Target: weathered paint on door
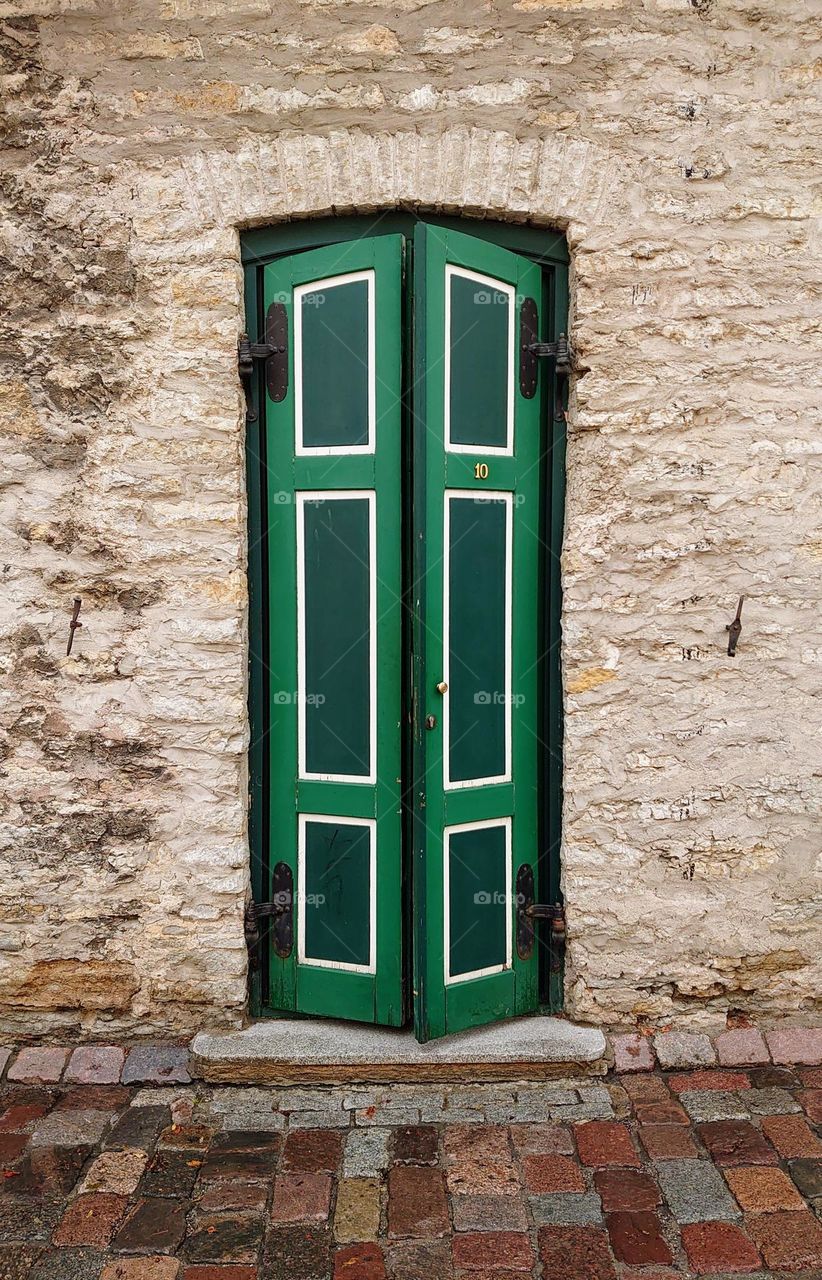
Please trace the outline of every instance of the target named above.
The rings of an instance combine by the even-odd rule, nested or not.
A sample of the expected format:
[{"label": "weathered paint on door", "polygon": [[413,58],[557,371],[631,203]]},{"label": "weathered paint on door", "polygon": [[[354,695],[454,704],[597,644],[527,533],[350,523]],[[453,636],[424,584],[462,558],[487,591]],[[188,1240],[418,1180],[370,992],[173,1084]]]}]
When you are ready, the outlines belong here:
[{"label": "weathered paint on door", "polygon": [[[288,863],[295,885],[294,945],[289,956],[270,958],[270,1005],[276,1009],[397,1025],[412,1011],[420,1040],[537,1008],[537,955],[517,955],[515,882],[518,866],[537,861],[539,456],[539,399],[524,400],[518,384],[519,311],[523,297],[541,298],[541,270],[525,257],[461,233],[419,225],[411,241],[397,234],[366,238],[280,258],[264,268],[264,306],[284,303],[288,317],[289,375],[286,396],[266,404],[269,601],[269,865]],[[413,900],[412,958],[405,954],[404,914],[409,887]],[[413,288],[413,326],[404,326],[404,291]],[[411,814],[403,879],[403,798]],[[403,573],[403,540],[413,562],[413,583]]]}]

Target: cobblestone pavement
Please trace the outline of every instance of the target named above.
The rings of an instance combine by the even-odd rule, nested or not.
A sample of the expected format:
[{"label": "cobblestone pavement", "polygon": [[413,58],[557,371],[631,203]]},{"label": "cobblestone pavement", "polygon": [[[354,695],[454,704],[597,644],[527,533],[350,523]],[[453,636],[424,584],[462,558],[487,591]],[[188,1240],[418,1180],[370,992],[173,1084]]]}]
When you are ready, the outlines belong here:
[{"label": "cobblestone pavement", "polygon": [[685,1276],[822,1277],[822,1067],[758,1067],[639,1073],[540,1084],[307,1088],[248,1088],[177,1083],[160,1088],[118,1084],[46,1085],[7,1081],[0,1092],[0,1279],[9,1280],[379,1280],[526,1280],[670,1280]]}]

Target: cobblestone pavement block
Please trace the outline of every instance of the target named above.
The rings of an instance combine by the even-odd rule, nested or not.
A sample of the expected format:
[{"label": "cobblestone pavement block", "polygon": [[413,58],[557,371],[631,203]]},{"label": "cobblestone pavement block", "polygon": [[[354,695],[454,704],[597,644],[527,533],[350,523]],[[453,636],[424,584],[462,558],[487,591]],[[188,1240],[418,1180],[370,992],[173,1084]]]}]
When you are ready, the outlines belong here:
[{"label": "cobblestone pavement block", "polygon": [[686,1069],[714,1064],[716,1060],[715,1050],[708,1035],[695,1032],[671,1031],[658,1034],[653,1039],[654,1048],[659,1065],[665,1070]]},{"label": "cobblestone pavement block", "polygon": [[762,1254],[765,1265],[776,1271],[809,1271],[813,1274],[822,1274],[822,1225],[812,1213],[804,1211],[751,1215],[746,1222],[749,1233]]},{"label": "cobblestone pavement block", "polygon": [[638,1102],[634,1104],[636,1119],[640,1125],[656,1124],[661,1125],[669,1125],[674,1124],[687,1125],[691,1122],[688,1114],[678,1102],[669,1099],[661,1102]]},{"label": "cobblestone pavement block", "polygon": [[661,1075],[656,1074],[623,1075],[619,1077],[620,1085],[634,1103],[641,1102],[656,1102],[670,1100],[671,1095],[665,1079]]},{"label": "cobblestone pavement block", "polygon": [[747,1166],[727,1169],[725,1176],[732,1193],[743,1210],[747,1212],[764,1213],[786,1210],[801,1210],[805,1208],[803,1199],[789,1178],[781,1169],[770,1166]]},{"label": "cobblestone pavement block", "polygon": [[700,1275],[754,1271],[760,1266],[760,1257],[757,1247],[746,1233],[739,1226],[726,1222],[709,1222],[690,1223],[682,1226],[682,1243],[692,1270]]},{"label": "cobblestone pavement block", "polygon": [[35,1122],[31,1136],[32,1147],[49,1146],[71,1146],[79,1144],[97,1145],[112,1120],[112,1113],[88,1110],[55,1110]]},{"label": "cobblestone pavement block", "polygon": [[1,1076],[13,1053],[13,1049],[9,1047],[0,1046],[0,1076]]},{"label": "cobblestone pavement block", "polygon": [[573,1155],[575,1148],[571,1127],[563,1125],[550,1123],[529,1125],[521,1124],[512,1125],[510,1129],[511,1138],[515,1149],[520,1156],[556,1154]]},{"label": "cobblestone pavement block", "polygon": [[264,1235],[264,1223],[258,1214],[238,1213],[234,1212],[208,1213],[197,1210],[190,1214],[184,1246],[184,1253],[188,1261],[219,1263],[246,1263],[256,1261]]},{"label": "cobblestone pavement block", "polygon": [[734,1066],[766,1064],[771,1060],[763,1034],[755,1028],[728,1029],[715,1037],[714,1044],[720,1064]]},{"label": "cobblestone pavement block", "polygon": [[435,1165],[438,1157],[439,1134],[436,1127],[421,1125],[419,1126],[401,1126],[393,1131],[392,1138],[391,1158],[396,1163],[404,1163],[426,1165]]},{"label": "cobblestone pavement block", "polygon": [[[262,1259],[262,1275],[268,1280],[327,1280],[331,1270],[332,1239],[329,1229],[305,1226],[280,1226],[276,1224],[266,1235]],[[429,1280],[421,1275],[417,1280]]]},{"label": "cobblestone pavement block", "polygon": [[581,1168],[573,1159],[562,1155],[536,1155],[524,1157],[522,1162],[525,1185],[530,1194],[539,1194],[553,1192],[583,1192],[587,1188]]},{"label": "cobblestone pavement block", "polygon": [[750,1073],[712,1068],[675,1073],[667,1077],[667,1084],[671,1092],[678,1095],[686,1091],[712,1091],[735,1092],[749,1090],[751,1086]]},{"label": "cobblestone pavement block", "polygon": [[765,1035],[772,1059],[776,1064],[794,1064],[817,1065],[822,1064],[822,1028],[786,1028],[779,1030],[766,1031]]},{"label": "cobblestone pavement block", "polygon": [[105,1262],[105,1256],[100,1250],[87,1248],[64,1248],[58,1247],[43,1252],[34,1264],[26,1280],[99,1280],[101,1270]]},{"label": "cobblestone pavement block", "polygon": [[705,1161],[678,1160],[657,1162],[656,1170],[664,1198],[678,1222],[683,1223],[717,1220],[731,1220],[740,1217],[740,1210],[730,1193],[720,1172],[716,1167]]},{"label": "cobblestone pavement block", "polygon": [[[494,1195],[462,1195],[454,1198],[451,1203],[454,1228],[458,1231],[513,1231],[518,1232],[528,1229],[528,1219],[525,1206],[521,1197]],[[545,1197],[546,1201],[558,1197]]]},{"label": "cobblestone pavement block", "polygon": [[13,1102],[0,1114],[0,1132],[31,1132],[37,1120],[47,1115],[51,1103]]},{"label": "cobblestone pavement block", "polygon": [[539,1250],[546,1278],[561,1277],[565,1280],[616,1280],[616,1272],[607,1234],[602,1228],[574,1226],[545,1226],[539,1230]]},{"label": "cobblestone pavement block", "polygon": [[351,1129],[346,1136],[343,1160],[343,1172],[346,1177],[358,1177],[375,1176],[385,1169],[389,1162],[389,1141],[391,1137],[391,1130],[387,1128],[378,1128]]},{"label": "cobblestone pavement block", "polygon": [[197,1207],[204,1211],[223,1211],[230,1210],[261,1213],[265,1210],[269,1194],[269,1187],[267,1183],[259,1182],[225,1182],[215,1181],[204,1185],[204,1190],[197,1200]]},{"label": "cobblestone pavement block", "polygon": [[307,1130],[292,1130],[286,1135],[281,1167],[285,1170],[295,1170],[307,1172],[336,1172],[341,1162],[345,1136],[340,1130],[316,1128]]},{"label": "cobblestone pavement block", "polygon": [[655,1064],[655,1057],[650,1037],[633,1034],[618,1035],[611,1037],[611,1043],[613,1047],[616,1071],[622,1073],[653,1071]]},{"label": "cobblestone pavement block", "polygon": [[326,1173],[283,1172],[277,1175],[274,1186],[274,1194],[271,1212],[271,1221],[283,1223],[304,1222],[324,1222],[329,1217],[332,1183],[330,1175]]},{"label": "cobblestone pavement block", "polygon": [[582,1164],[592,1167],[619,1166],[640,1166],[640,1160],[626,1124],[614,1121],[596,1121],[585,1124],[579,1124],[574,1127],[574,1135]]},{"label": "cobblestone pavement block", "polygon": [[258,1270],[256,1265],[250,1264],[230,1264],[194,1263],[185,1266],[180,1280],[258,1280]]},{"label": "cobblestone pavement block", "polygon": [[123,1216],[128,1204],[128,1197],[106,1193],[80,1194],[70,1202],[53,1237],[53,1243],[62,1246],[86,1246],[104,1248],[108,1245],[115,1228]]},{"label": "cobblestone pavement block", "polygon": [[444,1129],[443,1146],[446,1166],[466,1160],[482,1160],[502,1162],[510,1162],[511,1152],[509,1143],[510,1129],[504,1125],[471,1126],[462,1124],[453,1124]]},{"label": "cobblestone pavement block", "polygon": [[672,1260],[671,1250],[663,1235],[660,1219],[655,1212],[619,1212],[606,1215],[606,1225],[614,1252],[618,1260],[633,1265],[645,1265],[653,1263],[669,1264]]},{"label": "cobblestone pavement block", "polygon": [[169,1199],[157,1199],[141,1198],[132,1207],[117,1231],[111,1244],[115,1251],[127,1253],[173,1253],[182,1242],[185,1232],[185,1204]]},{"label": "cobblestone pavement block", "polygon": [[722,1090],[695,1090],[684,1091],[679,1095],[680,1101],[693,1122],[705,1122],[748,1119],[750,1113],[743,1099],[742,1093],[729,1092]]},{"label": "cobblestone pavement block", "polygon": [[809,1199],[814,1199],[822,1197],[822,1160],[802,1158],[790,1161],[788,1168],[793,1181],[803,1195]]},{"label": "cobblestone pavement block", "polygon": [[697,1125],[697,1132],[713,1160],[720,1166],[758,1165],[777,1164],[779,1160],[778,1154],[759,1129],[748,1121],[718,1121]]},{"label": "cobblestone pavement block", "polygon": [[141,1193],[146,1196],[155,1197],[186,1198],[190,1196],[203,1165],[203,1155],[184,1151],[166,1149],[156,1151],[145,1169],[140,1186]]},{"label": "cobblestone pavement block", "polygon": [[375,1240],[379,1234],[380,1216],[380,1180],[376,1178],[342,1178],[338,1184],[334,1223],[334,1234],[337,1242],[349,1242]]},{"label": "cobblestone pavement block", "polygon": [[76,1048],[72,1053],[65,1074],[64,1080],[88,1085],[99,1084],[115,1084],[119,1082],[125,1060],[125,1051],[118,1046],[90,1045]]},{"label": "cobblestone pavement block", "polygon": [[150,1083],[161,1085],[172,1083],[190,1083],[191,1078],[188,1071],[189,1053],[187,1047],[174,1045],[138,1046],[129,1051],[122,1073],[123,1084]]},{"label": "cobblestone pavement block", "polygon": [[70,1052],[68,1048],[44,1047],[27,1047],[20,1049],[15,1060],[9,1068],[7,1074],[7,1079],[11,1081],[40,1084],[56,1083],[60,1080]]},{"label": "cobblestone pavement block", "polygon": [[421,1166],[397,1165],[390,1169],[388,1177],[388,1233],[391,1238],[404,1237],[433,1238],[446,1235],[450,1227],[444,1177],[440,1170]]},{"label": "cobblestone pavement block", "polygon": [[817,1125],[822,1124],[822,1089],[807,1089],[799,1092],[797,1099],[797,1103],[801,1105],[810,1122]]},{"label": "cobblestone pavement block", "polygon": [[822,1158],[822,1143],[801,1115],[765,1116],[762,1120],[762,1129],[781,1156],[786,1159],[801,1158]]},{"label": "cobblestone pavement block", "polygon": [[86,1173],[81,1190],[88,1192],[107,1192],[118,1195],[129,1196],[135,1191],[147,1162],[147,1153],[139,1148],[114,1151],[105,1151],[98,1156]]},{"label": "cobblestone pavement block", "polygon": [[180,1265],[178,1260],[165,1256],[144,1256],[135,1258],[122,1258],[107,1262],[98,1280],[178,1280]]},{"label": "cobblestone pavement block", "polygon": [[385,1280],[386,1275],[385,1262],[380,1246],[372,1242],[362,1242],[343,1247],[335,1252],[334,1261],[333,1280]]},{"label": "cobblestone pavement block", "polygon": [[0,1276],[5,1280],[26,1280],[34,1264],[43,1252],[45,1246],[36,1244],[28,1245],[16,1244],[6,1245],[0,1244]]},{"label": "cobblestone pavement block", "polygon": [[594,1185],[601,1198],[604,1212],[622,1212],[655,1211],[661,1200],[659,1188],[652,1177],[647,1172],[627,1169],[600,1169],[594,1173]]},{"label": "cobblestone pavement block", "polygon": [[519,1175],[510,1160],[463,1159],[450,1163],[446,1173],[447,1185],[451,1195],[498,1195],[515,1196],[520,1190]]},{"label": "cobblestone pavement block", "polygon": [[534,1222],[539,1225],[552,1224],[602,1224],[603,1214],[600,1196],[594,1192],[580,1193],[555,1193],[547,1195],[529,1197],[529,1205]]},{"label": "cobblestone pavement block", "polygon": [[458,1270],[493,1272],[501,1266],[510,1271],[531,1271],[534,1265],[534,1255],[527,1233],[506,1232],[457,1233],[452,1240],[452,1254],[454,1267]]},{"label": "cobblestone pavement block", "polygon": [[389,1241],[386,1250],[387,1268],[392,1280],[452,1280],[453,1270],[450,1241],[443,1239],[431,1240],[405,1240]]},{"label": "cobblestone pavement block", "polygon": [[777,1114],[788,1114],[799,1113],[802,1109],[799,1103],[788,1090],[778,1087],[767,1087],[765,1088],[753,1088],[745,1094],[745,1103],[751,1113],[760,1115]]}]

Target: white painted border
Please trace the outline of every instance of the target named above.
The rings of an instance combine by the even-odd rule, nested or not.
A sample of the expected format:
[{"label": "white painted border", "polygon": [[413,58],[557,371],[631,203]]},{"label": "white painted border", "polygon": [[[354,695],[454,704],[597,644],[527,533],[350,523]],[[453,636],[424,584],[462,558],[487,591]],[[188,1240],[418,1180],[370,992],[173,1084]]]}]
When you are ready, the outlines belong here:
[{"label": "white painted border", "polygon": [[[294,287],[294,385],[295,451],[297,456],[339,456],[375,453],[376,389],[376,366],[375,273],[374,268],[325,278]],[[367,281],[367,368],[368,372],[367,403],[368,424],[366,444],[350,446],[304,446],[303,441],[303,378],[302,299],[304,295],[361,281]],[[329,394],[334,395],[334,388],[330,387]]]},{"label": "white painted border", "polygon": [[[298,963],[313,967],[375,975],[376,967],[377,889],[376,879],[377,873],[376,845],[377,835],[377,824],[375,819],[364,819],[312,813],[299,813],[298,818],[297,884],[298,950]],[[329,824],[368,827],[369,834],[369,964],[364,965],[313,958],[306,955],[305,942],[305,865],[306,825],[310,822],[331,823]]]},{"label": "white painted border", "polygon": [[[445,489],[444,494],[443,594],[443,680],[449,688],[443,698],[443,786],[446,791],[510,782],[512,774],[512,620],[513,536],[513,495],[512,491]],[[449,606],[450,584],[450,506],[452,498],[469,498],[479,503],[483,502],[503,501],[506,507],[505,591],[504,728],[505,770],[503,774],[453,782],[450,777],[450,613]]]},{"label": "white painted border", "polygon": [[[443,879],[444,891],[443,898],[444,920],[444,980],[446,986],[507,971],[512,968],[512,924],[513,908],[512,857],[512,820],[510,816],[501,818],[459,824],[445,827],[443,833]],[[504,963],[452,976],[450,972],[450,870],[449,866],[450,852],[450,838],[452,834],[501,826],[506,829],[505,848],[505,879],[507,900],[505,917],[506,925],[506,946]]]},{"label": "white painted border", "polygon": [[[516,290],[514,286],[489,276],[446,263],[445,272],[445,345],[444,374],[444,440],[446,452],[502,456],[512,456],[514,445],[514,373]],[[508,380],[506,400],[507,414],[505,447],[483,445],[478,443],[466,444],[451,443],[450,403],[451,379],[451,280],[453,276],[460,276],[504,293],[509,296],[508,319]]]},{"label": "white painted border", "polygon": [[[372,490],[306,490],[296,492],[297,618],[297,704],[298,726],[298,777],[302,780],[338,782],[373,785],[376,781],[377,675],[377,567],[376,492]],[[343,775],[307,772],[306,767],[305,676],[305,549],[304,508],[308,503],[320,501],[343,501],[367,498],[369,505],[369,668],[370,682],[369,753],[369,771],[367,775]]]}]

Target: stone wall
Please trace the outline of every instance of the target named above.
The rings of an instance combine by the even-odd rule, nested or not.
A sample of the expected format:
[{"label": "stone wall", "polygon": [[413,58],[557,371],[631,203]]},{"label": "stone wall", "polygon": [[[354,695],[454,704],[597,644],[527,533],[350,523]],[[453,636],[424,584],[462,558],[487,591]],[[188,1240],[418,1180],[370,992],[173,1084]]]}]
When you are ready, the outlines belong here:
[{"label": "stone wall", "polygon": [[[812,0],[505,0],[372,0],[0,0],[7,139],[2,165],[2,484],[3,822],[0,831],[0,1025],[18,1034],[172,1032],[239,1023],[247,990],[241,914],[247,888],[243,418],[234,357],[242,310],[238,228],[312,214],[405,207],[512,218],[566,229],[573,258],[573,335],[583,368],[571,401],[565,553],[566,798],[563,859],[569,923],[568,1014],[596,1022],[720,1021],[726,1010],[815,1012],[820,988],[819,864],[822,835],[820,508],[818,172],[820,62]],[[740,593],[747,596],[738,658],[725,657],[726,630]],[[83,597],[82,623],[70,658],[65,651],[73,595]]]}]

